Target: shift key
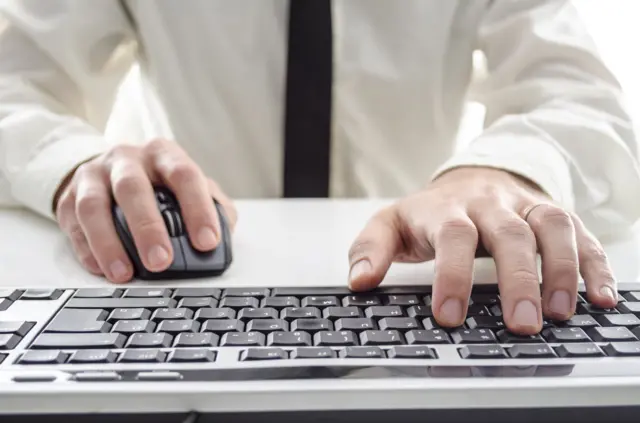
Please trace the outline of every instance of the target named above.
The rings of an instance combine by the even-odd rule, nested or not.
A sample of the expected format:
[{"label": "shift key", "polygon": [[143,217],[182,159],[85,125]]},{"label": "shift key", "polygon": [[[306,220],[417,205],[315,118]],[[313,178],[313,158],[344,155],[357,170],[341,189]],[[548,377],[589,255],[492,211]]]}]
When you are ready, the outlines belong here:
[{"label": "shift key", "polygon": [[39,336],[31,346],[32,349],[117,349],[123,347],[127,339],[125,335],[117,333],[69,333],[65,334],[51,333],[46,333]]},{"label": "shift key", "polygon": [[72,298],[65,306],[65,308],[82,309],[104,309],[127,308],[140,308],[147,309],[170,308],[175,308],[177,303],[175,299],[167,298],[144,297],[142,298],[130,297],[132,298]]}]

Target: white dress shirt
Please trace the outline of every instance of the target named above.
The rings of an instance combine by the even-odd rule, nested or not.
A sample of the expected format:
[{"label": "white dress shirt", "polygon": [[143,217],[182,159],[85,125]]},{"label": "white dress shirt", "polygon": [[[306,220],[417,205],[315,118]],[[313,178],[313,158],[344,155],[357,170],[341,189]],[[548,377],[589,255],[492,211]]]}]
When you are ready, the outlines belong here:
[{"label": "white dress shirt", "polygon": [[[334,53],[334,93],[332,139],[331,196],[336,197],[397,197],[415,192],[441,171],[462,165],[483,165],[512,171],[533,180],[563,206],[576,211],[596,234],[627,228],[640,216],[640,174],[636,157],[638,147],[617,81],[600,59],[570,0],[333,0]],[[110,147],[104,132],[119,84],[136,61],[162,103],[174,138],[229,195],[236,199],[280,197],[282,189],[283,122],[288,0],[1,0],[0,65],[0,171],[4,186],[2,202],[25,206],[50,218],[52,198],[62,178],[80,162]],[[487,107],[486,129],[462,151],[455,151],[456,136],[465,102],[472,96]],[[472,84],[472,55],[475,50],[485,53],[488,75],[477,87]]]}]

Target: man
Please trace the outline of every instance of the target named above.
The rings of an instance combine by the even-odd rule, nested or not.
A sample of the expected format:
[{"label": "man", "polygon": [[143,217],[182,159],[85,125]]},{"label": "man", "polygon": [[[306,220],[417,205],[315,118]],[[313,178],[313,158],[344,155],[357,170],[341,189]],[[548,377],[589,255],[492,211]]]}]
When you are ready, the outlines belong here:
[{"label": "man", "polygon": [[[130,280],[132,268],[114,231],[109,208],[111,196],[123,207],[145,265],[156,272],[168,267],[173,253],[152,196],[152,184],[163,183],[175,192],[184,209],[186,226],[196,248],[208,250],[217,244],[218,224],[210,199],[212,195],[223,203],[233,223],[237,219],[230,197],[393,196],[403,199],[372,217],[354,242],[350,255],[350,287],[361,291],[379,285],[392,261],[437,261],[432,305],[437,321],[451,327],[464,322],[476,250],[486,249],[496,260],[505,322],[515,333],[538,333],[544,317],[563,320],[574,314],[579,273],[587,284],[589,301],[606,308],[617,304],[615,280],[596,236],[628,229],[639,216],[640,180],[635,156],[637,145],[614,78],[603,64],[569,1],[553,0],[396,1],[387,0],[255,0],[122,1],[110,0],[7,0],[0,4],[5,26],[0,37],[0,140],[2,167],[13,200],[57,221],[71,241],[78,257],[88,270],[118,284]],[[102,134],[119,82],[136,59],[165,106],[176,140],[156,140],[140,145],[108,145]],[[488,112],[485,131],[461,152],[454,152],[454,141],[464,103],[471,88],[471,57],[476,49],[486,56],[489,75],[477,91]],[[536,264],[536,249],[542,255],[541,290]]]}]

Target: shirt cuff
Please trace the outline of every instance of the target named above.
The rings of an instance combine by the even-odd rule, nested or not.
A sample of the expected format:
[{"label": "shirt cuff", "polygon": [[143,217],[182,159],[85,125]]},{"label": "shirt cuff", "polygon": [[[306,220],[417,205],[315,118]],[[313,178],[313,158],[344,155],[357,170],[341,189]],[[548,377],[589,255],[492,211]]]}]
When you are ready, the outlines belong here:
[{"label": "shirt cuff", "polygon": [[467,149],[455,155],[435,172],[432,178],[433,179],[454,168],[468,166],[479,166],[504,170],[529,180],[536,184],[560,206],[568,210],[573,210],[574,204],[572,181],[568,164],[560,151],[548,142],[535,137],[518,135],[497,135],[493,134],[489,136],[481,136],[472,142]]},{"label": "shirt cuff", "polygon": [[54,219],[53,204],[54,197],[64,179],[80,164],[106,151],[109,146],[101,136],[89,135],[87,136],[75,136],[57,140],[39,153],[20,174],[16,175],[12,195],[25,206],[47,218]]}]

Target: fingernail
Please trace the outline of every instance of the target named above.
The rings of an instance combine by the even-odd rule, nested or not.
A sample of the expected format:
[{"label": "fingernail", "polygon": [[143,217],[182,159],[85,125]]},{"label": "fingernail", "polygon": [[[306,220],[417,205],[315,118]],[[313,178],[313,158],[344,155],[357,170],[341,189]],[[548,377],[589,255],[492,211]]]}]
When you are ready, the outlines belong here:
[{"label": "fingernail", "polygon": [[122,279],[126,277],[128,273],[128,270],[126,266],[122,261],[118,260],[117,260],[110,265],[110,271],[114,279]]},{"label": "fingernail", "polygon": [[165,248],[159,246],[155,246],[151,248],[149,253],[148,258],[150,265],[154,267],[159,267],[165,265],[169,258],[169,255]]},{"label": "fingernail", "polygon": [[445,323],[452,325],[459,324],[463,317],[462,314],[462,304],[460,300],[454,298],[450,298],[442,305],[440,309],[441,319]]},{"label": "fingernail", "polygon": [[562,315],[566,315],[570,313],[571,309],[571,302],[569,292],[561,290],[559,291],[555,291],[551,297],[549,304],[549,310],[557,314]]},{"label": "fingernail", "polygon": [[216,244],[217,239],[215,234],[211,228],[205,227],[199,230],[198,237],[198,241],[201,247],[208,249],[214,248]]},{"label": "fingernail", "polygon": [[612,300],[617,301],[617,299],[615,295],[614,296],[614,291],[608,286],[603,286],[600,290],[600,294],[603,296],[607,297]]},{"label": "fingernail", "polygon": [[513,316],[513,320],[515,325],[522,326],[538,326],[538,312],[536,307],[531,301],[527,300],[523,300],[518,303],[515,308]]},{"label": "fingernail", "polygon": [[365,259],[359,261],[353,265],[350,271],[349,282],[351,284],[363,276],[371,272],[371,265],[369,261]]}]

